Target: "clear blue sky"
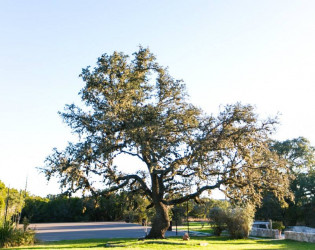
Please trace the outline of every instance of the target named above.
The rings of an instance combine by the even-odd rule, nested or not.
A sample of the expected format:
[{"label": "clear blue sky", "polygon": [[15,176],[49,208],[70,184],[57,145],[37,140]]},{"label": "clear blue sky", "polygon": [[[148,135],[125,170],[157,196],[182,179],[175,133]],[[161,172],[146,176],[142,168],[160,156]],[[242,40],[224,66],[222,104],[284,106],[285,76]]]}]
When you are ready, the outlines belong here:
[{"label": "clear blue sky", "polygon": [[136,1],[95,1],[24,1],[0,1],[0,179],[12,187],[23,188],[27,174],[29,179],[28,187],[31,193],[44,196],[50,193],[59,193],[58,187],[54,181],[48,185],[43,175],[39,174],[35,167],[42,166],[45,158],[51,151],[53,147],[63,148],[72,137],[69,129],[62,122],[57,113],[68,103],[79,102],[78,92],[84,84],[78,76],[82,69],[88,65],[94,65],[97,57],[104,53],[112,53],[115,49],[129,54],[137,50],[138,45],[148,46],[162,65],[167,66],[174,77],[185,80],[191,98],[191,102],[201,107],[208,113],[216,113],[220,105],[239,101],[256,105],[257,111],[263,117],[281,112],[280,120],[281,124],[275,138],[281,140],[304,136],[315,146],[314,122],[315,62],[315,1],[296,0],[276,1],[214,1],[208,0]]}]

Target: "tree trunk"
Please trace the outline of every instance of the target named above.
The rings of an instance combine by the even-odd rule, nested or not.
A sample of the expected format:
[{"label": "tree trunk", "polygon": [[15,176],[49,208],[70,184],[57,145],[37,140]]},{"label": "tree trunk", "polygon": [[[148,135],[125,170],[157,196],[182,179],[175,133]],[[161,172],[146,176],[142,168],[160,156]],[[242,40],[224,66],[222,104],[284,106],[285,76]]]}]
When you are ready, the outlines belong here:
[{"label": "tree trunk", "polygon": [[165,233],[169,227],[170,226],[170,222],[168,214],[168,209],[166,205],[165,205],[161,202],[156,202],[155,205],[156,214],[154,218],[152,223],[152,227],[149,233],[146,237],[146,238],[153,239],[164,239],[165,237]]}]

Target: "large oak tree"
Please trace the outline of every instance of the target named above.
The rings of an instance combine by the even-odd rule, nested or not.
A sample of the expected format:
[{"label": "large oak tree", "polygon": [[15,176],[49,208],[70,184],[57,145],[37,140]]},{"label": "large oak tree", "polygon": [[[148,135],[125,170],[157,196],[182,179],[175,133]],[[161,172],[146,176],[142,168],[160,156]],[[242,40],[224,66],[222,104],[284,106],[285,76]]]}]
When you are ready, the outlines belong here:
[{"label": "large oak tree", "polygon": [[[98,58],[96,67],[83,69],[81,76],[86,86],[79,92],[86,107],[82,108],[73,104],[66,106],[65,112],[60,114],[64,120],[80,138],[79,142],[69,144],[65,150],[60,151],[56,149],[46,160],[44,171],[48,179],[52,176],[57,175],[62,187],[69,192],[74,192],[80,189],[87,190],[94,194],[128,188],[131,192],[140,192],[149,199],[156,212],[148,238],[164,238],[169,222],[168,208],[191,199],[196,199],[205,191],[220,189],[231,199],[245,203],[250,202],[259,203],[264,189],[272,190],[281,199],[288,194],[288,179],[286,165],[278,157],[276,153],[270,151],[268,145],[270,133],[274,132],[275,119],[259,120],[251,105],[227,105],[217,116],[207,115],[200,109],[188,102],[183,82],[172,78],[166,69],[158,64],[153,54],[147,49],[141,47],[134,53],[132,58],[122,53],[105,54]],[[115,159],[122,155],[127,155],[137,158],[146,166],[145,170],[141,167],[133,173],[129,174],[115,165]],[[94,184],[95,179],[101,179],[103,184],[102,188]]]}]

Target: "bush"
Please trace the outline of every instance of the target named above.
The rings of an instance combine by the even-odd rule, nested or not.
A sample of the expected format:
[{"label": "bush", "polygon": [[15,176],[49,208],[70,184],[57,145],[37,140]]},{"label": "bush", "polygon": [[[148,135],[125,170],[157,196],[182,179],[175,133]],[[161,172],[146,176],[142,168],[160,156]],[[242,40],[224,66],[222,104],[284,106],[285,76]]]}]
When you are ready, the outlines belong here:
[{"label": "bush", "polygon": [[15,229],[13,232],[12,237],[9,239],[8,246],[12,247],[17,246],[26,245],[30,245],[34,244],[35,240],[35,232],[32,230],[23,231],[19,229]]},{"label": "bush", "polygon": [[14,227],[12,223],[7,221],[0,228],[0,247],[10,247],[33,244],[35,240],[35,232],[32,230],[23,230],[15,228]]},{"label": "bush", "polygon": [[13,224],[7,221],[8,222],[4,222],[2,226],[0,228],[0,248],[4,247],[4,245],[5,247],[10,238],[12,238],[14,229]]},{"label": "bush", "polygon": [[273,221],[272,224],[272,229],[278,229],[280,232],[286,227],[284,226],[282,221]]},{"label": "bush", "polygon": [[24,217],[22,221],[23,225],[23,231],[26,232],[30,223],[29,222],[28,218],[26,217]]},{"label": "bush", "polygon": [[250,205],[245,208],[238,207],[234,208],[222,208],[216,207],[211,209],[209,214],[210,222],[213,226],[214,232],[215,235],[220,236],[223,230],[227,229],[231,237],[237,239],[244,238],[248,237],[253,221],[254,215],[254,210]]},{"label": "bush", "polygon": [[215,207],[211,209],[209,213],[210,223],[213,225],[214,233],[216,236],[220,236],[223,230],[227,229],[226,228],[227,213],[226,209],[221,208],[217,207]]},{"label": "bush", "polygon": [[244,208],[240,207],[228,210],[226,221],[228,231],[229,231],[231,237],[235,239],[247,238],[249,235],[250,230],[252,225],[255,211],[252,206],[248,206]]}]

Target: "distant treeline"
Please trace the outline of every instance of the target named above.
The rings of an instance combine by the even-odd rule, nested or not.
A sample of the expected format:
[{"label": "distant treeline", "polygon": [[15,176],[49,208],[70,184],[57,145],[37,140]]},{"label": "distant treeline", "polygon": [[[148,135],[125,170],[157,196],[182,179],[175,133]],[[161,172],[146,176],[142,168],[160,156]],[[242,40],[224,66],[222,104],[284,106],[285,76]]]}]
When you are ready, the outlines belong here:
[{"label": "distant treeline", "polygon": [[[112,221],[123,220],[133,222],[140,222],[144,219],[150,221],[154,214],[153,209],[146,209],[150,202],[138,194],[131,196],[124,192],[109,195],[105,197],[85,197],[81,198],[75,197],[69,197],[61,195],[55,196],[50,195],[46,198],[32,196],[26,197],[21,219],[26,216],[32,223],[45,222],[71,222],[94,221]],[[315,205],[314,200],[310,200],[304,204],[294,204],[290,202],[288,207],[281,207],[276,198],[271,195],[266,195],[262,207],[257,209],[256,216],[256,220],[266,220],[271,219],[275,221],[282,221],[286,226],[297,225],[305,225],[315,227]],[[188,216],[191,218],[208,219],[210,208],[217,207],[226,207],[229,203],[226,201],[203,198],[199,204],[192,200],[188,202]],[[170,213],[172,220],[177,220],[179,224],[187,219],[187,202],[175,207],[171,208]]]},{"label": "distant treeline", "polygon": [[[75,197],[69,197],[61,195],[55,196],[51,195],[46,198],[35,196],[30,196],[25,199],[25,205],[22,212],[22,218],[27,217],[31,223],[50,222],[70,222],[93,221],[111,221],[124,220],[130,222],[140,222],[144,219],[148,221],[154,216],[154,209],[146,209],[151,203],[142,196],[138,195],[129,196],[127,192],[121,192],[102,197],[85,197],[81,198]],[[206,219],[211,208],[217,206],[223,206],[228,202],[219,200],[207,199],[203,199],[203,204],[198,204],[193,201],[188,201],[188,211],[187,208],[187,203],[182,204],[171,209],[171,215],[173,220],[177,219],[179,225],[187,216],[187,210],[189,217],[204,219]]]},{"label": "distant treeline", "polygon": [[[35,196],[31,196],[23,191],[19,191],[12,188],[8,189],[0,180],[0,222],[4,221],[5,211],[7,211],[7,219],[14,221],[22,221],[24,217],[27,217],[31,223],[46,222],[69,222],[92,221],[112,221],[123,220],[133,222],[141,222],[143,219],[150,220],[154,214],[153,209],[146,209],[150,202],[141,195],[130,195],[126,192],[114,193],[107,196],[99,197],[86,197],[80,198],[61,195],[50,195],[45,198]],[[283,207],[271,193],[265,195],[262,206],[256,210],[256,220],[267,220],[282,221],[286,226],[303,225],[315,227],[315,198],[312,192],[305,192],[305,190],[314,190],[315,184],[315,176],[313,172],[299,174],[291,185],[295,195],[294,202],[288,200],[288,207]],[[226,207],[227,201],[218,200],[203,198],[199,205],[194,201],[188,201],[188,216],[193,218],[208,219],[210,208],[217,207]],[[187,202],[175,207],[171,208],[170,215],[174,221],[176,218],[179,224],[187,218]],[[8,209],[5,209],[7,203]],[[22,215],[19,213],[22,209]]]},{"label": "distant treeline", "polygon": [[[123,220],[133,222],[140,222],[144,219],[150,221],[154,214],[154,210],[150,209],[146,209],[150,202],[140,195],[135,195],[131,196],[124,192],[109,195],[105,197],[85,197],[81,198],[75,197],[69,197],[61,195],[55,196],[51,195],[46,198],[31,196],[26,197],[21,219],[26,216],[32,223],[45,222],[70,222],[93,221],[112,221]],[[310,199],[303,204],[289,202],[289,207],[282,207],[276,199],[270,194],[264,198],[262,207],[257,209],[256,214],[256,220],[267,220],[282,221],[286,226],[299,225],[299,224],[308,226],[315,227],[315,199]],[[207,219],[211,208],[216,207],[226,207],[229,203],[226,201],[203,198],[199,204],[192,200],[188,202],[188,216],[192,218]],[[172,220],[177,220],[179,224],[187,219],[187,202],[175,207],[171,208],[170,213]]]},{"label": "distant treeline", "polygon": [[145,217],[145,213],[140,208],[145,205],[146,201],[137,197],[130,198],[126,193],[107,195],[106,197],[85,197],[81,198],[75,197],[69,197],[61,195],[55,196],[51,195],[45,198],[35,196],[27,197],[25,201],[25,205],[22,212],[22,218],[27,217],[32,223],[39,222],[68,222],[91,221],[109,221],[122,220],[126,219],[126,216],[141,217],[141,216]]}]

